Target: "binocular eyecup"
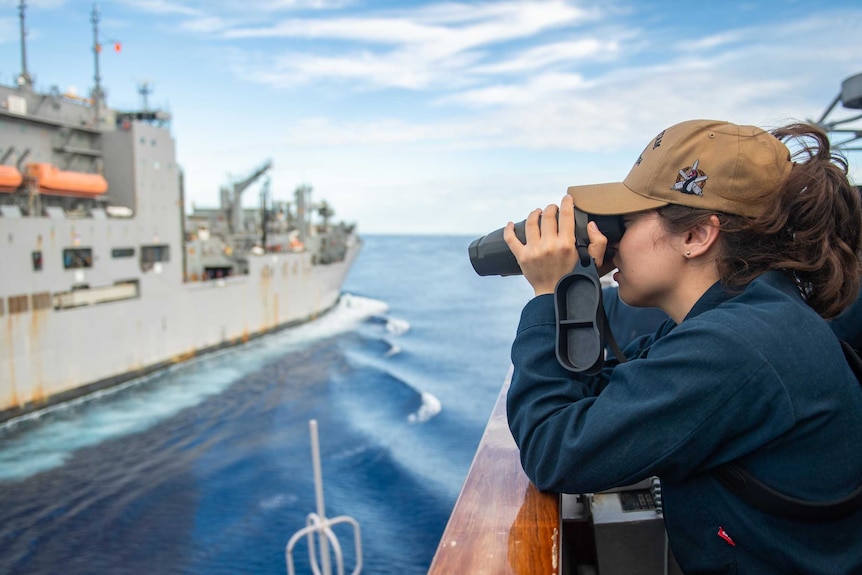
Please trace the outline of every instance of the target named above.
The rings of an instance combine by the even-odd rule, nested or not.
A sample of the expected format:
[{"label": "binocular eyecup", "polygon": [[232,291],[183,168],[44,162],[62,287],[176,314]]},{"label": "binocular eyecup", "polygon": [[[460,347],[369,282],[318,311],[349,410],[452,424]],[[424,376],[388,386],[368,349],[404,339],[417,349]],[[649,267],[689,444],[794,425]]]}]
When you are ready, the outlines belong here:
[{"label": "binocular eyecup", "polygon": [[[503,227],[471,242],[468,248],[468,252],[471,264],[478,275],[483,276],[497,275],[502,276],[523,274],[517,261],[503,238]],[[585,247],[589,243],[585,229],[587,221],[595,221],[600,231],[608,238],[609,243],[615,243],[619,241],[625,230],[624,223],[622,217],[617,215],[612,216],[587,214],[575,208],[576,224],[576,235],[581,237],[572,239],[578,246]],[[522,243],[526,243],[525,227],[526,219],[515,224],[515,234]]]}]

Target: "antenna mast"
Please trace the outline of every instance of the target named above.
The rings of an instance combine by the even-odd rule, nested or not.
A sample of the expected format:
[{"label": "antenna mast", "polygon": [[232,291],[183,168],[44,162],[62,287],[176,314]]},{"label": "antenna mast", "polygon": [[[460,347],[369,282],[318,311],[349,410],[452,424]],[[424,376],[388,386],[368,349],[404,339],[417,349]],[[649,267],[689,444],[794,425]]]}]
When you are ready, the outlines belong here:
[{"label": "antenna mast", "polygon": [[138,87],[138,91],[142,99],[142,105],[144,113],[149,111],[148,102],[148,97],[153,91],[151,87],[149,82],[143,81]]},{"label": "antenna mast", "polygon": [[95,85],[91,93],[91,96],[95,110],[95,117],[97,126],[100,121],[100,108],[103,100],[104,94],[101,88],[101,82],[99,60],[99,56],[101,49],[98,37],[98,25],[100,17],[98,4],[94,4],[91,16],[91,22],[93,26],[93,43],[94,65],[94,79]]},{"label": "antenna mast", "polygon": [[19,5],[20,33],[21,43],[22,72],[18,77],[18,85],[22,88],[28,88],[32,87],[32,79],[28,72],[27,66],[26,49],[26,39],[25,16],[26,4],[25,0],[20,0]]}]

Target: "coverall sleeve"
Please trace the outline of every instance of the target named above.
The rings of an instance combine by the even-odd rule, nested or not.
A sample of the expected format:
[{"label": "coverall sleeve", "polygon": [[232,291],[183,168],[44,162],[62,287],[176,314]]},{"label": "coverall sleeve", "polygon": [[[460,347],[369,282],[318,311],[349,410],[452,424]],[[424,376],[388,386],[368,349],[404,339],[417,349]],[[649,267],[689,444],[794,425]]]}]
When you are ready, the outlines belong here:
[{"label": "coverall sleeve", "polygon": [[648,356],[610,367],[595,377],[586,377],[564,370],[555,358],[555,317],[551,295],[534,298],[525,306],[512,351],[514,371],[507,399],[509,425],[520,452],[522,465],[529,478],[542,490],[572,493],[593,492],[633,483],[653,475],[681,478],[708,468],[724,457],[727,461],[763,445],[793,425],[793,411],[782,385],[777,383],[769,365],[751,346],[733,336],[718,337],[708,326],[690,330],[673,329],[663,337],[639,339],[639,345],[651,344],[649,350],[627,347],[626,354],[634,357],[649,352]]}]

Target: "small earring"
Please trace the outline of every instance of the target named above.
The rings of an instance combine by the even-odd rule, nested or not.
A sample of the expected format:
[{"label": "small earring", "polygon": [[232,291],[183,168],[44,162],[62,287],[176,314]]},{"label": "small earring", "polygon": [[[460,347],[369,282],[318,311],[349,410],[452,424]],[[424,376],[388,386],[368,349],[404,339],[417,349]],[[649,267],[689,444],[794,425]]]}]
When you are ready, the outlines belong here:
[{"label": "small earring", "polygon": [[685,256],[688,257],[692,256],[691,255],[691,251],[690,250],[686,250],[685,252]]}]

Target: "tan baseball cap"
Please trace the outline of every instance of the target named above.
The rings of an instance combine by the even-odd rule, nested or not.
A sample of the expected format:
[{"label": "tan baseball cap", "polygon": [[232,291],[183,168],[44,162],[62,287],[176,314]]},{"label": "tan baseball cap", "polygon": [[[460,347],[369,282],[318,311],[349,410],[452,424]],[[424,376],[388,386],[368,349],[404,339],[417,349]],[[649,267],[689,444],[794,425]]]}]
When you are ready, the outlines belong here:
[{"label": "tan baseball cap", "polygon": [[661,132],[648,144],[623,182],[568,187],[568,192],[573,198],[575,206],[585,212],[598,215],[615,215],[659,208],[669,203],[751,217],[760,215],[771,205],[790,173],[792,164],[788,147],[772,134],[754,126],[742,126],[722,121],[692,120],[674,125]]}]

